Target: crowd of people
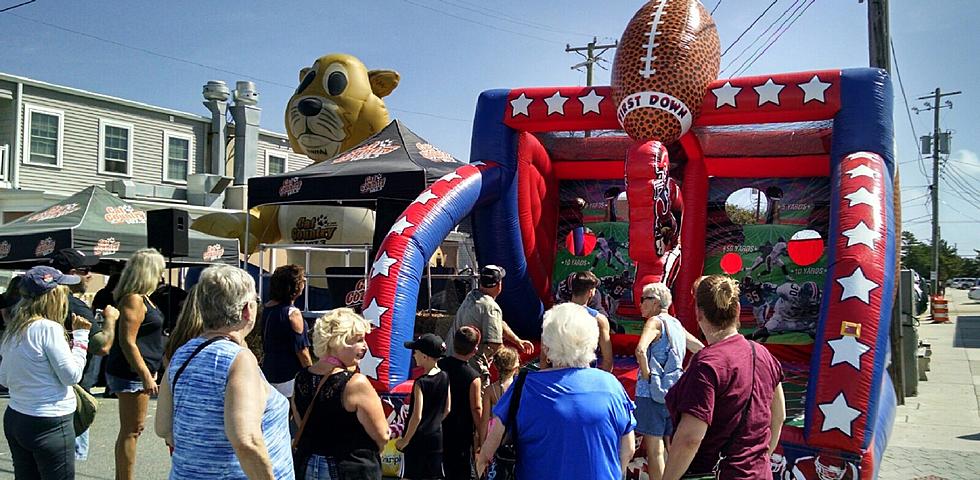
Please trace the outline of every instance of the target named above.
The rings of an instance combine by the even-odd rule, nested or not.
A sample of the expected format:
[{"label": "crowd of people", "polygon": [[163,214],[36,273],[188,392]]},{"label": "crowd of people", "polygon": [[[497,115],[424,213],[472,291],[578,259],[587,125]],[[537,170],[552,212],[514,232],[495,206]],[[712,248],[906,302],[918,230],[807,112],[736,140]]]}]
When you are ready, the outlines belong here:
[{"label": "crowd of people", "polygon": [[[305,271],[297,265],[280,266],[270,277],[270,299],[260,306],[253,277],[237,267],[218,265],[204,269],[164,336],[167,314],[150,298],[166,268],[162,255],[148,248],[135,253],[115,278],[111,298],[94,311],[72,293],[84,292],[94,260],[73,249],[58,252],[52,265],[31,268],[3,295],[0,309],[5,325],[0,351],[0,383],[10,391],[3,423],[17,478],[74,479],[75,460],[87,456],[87,435],[75,431],[76,387],[91,389],[104,362],[108,388],[119,398],[119,431],[114,448],[116,479],[135,479],[136,445],[144,429],[150,398],[157,397],[154,431],[171,448],[171,478],[381,479],[381,454],[391,438],[403,457],[402,479],[545,478],[622,479],[642,435],[650,479],[676,479],[695,474],[740,479],[765,478],[785,415],[780,365],[766,350],[738,334],[739,284],[726,276],[705,276],[694,285],[697,321],[704,343],[670,314],[671,292],[663,283],[646,284],[637,303],[645,324],[634,352],[639,366],[634,400],[614,375],[609,319],[588,305],[600,282],[590,271],[571,278],[572,299],[545,312],[539,346],[519,337],[508,325],[495,300],[503,288],[507,271],[491,264],[479,270],[478,286],[465,297],[445,338],[428,332],[405,344],[418,371],[408,398],[404,428],[390,429],[381,397],[358,367],[366,353],[371,324],[351,308],[332,309],[309,326],[294,303],[306,285]],[[262,337],[261,360],[245,341],[254,328]],[[521,369],[521,362],[538,353],[538,360]]]}]

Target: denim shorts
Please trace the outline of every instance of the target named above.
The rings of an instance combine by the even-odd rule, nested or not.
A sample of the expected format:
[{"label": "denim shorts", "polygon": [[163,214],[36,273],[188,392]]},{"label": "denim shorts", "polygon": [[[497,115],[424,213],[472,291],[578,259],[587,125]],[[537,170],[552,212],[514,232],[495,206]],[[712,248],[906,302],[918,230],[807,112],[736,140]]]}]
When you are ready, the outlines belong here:
[{"label": "denim shorts", "polygon": [[114,393],[137,393],[143,391],[144,387],[142,382],[139,380],[132,380],[115,376],[107,373],[106,376],[107,385],[109,390]]},{"label": "denim shorts", "polygon": [[303,475],[303,480],[338,480],[340,478],[336,462],[333,458],[329,458],[314,454],[310,456],[306,463]]},{"label": "denim shorts", "polygon": [[657,402],[648,397],[637,397],[635,402],[636,406],[634,413],[637,422],[636,431],[641,434],[645,435],[663,437],[672,435],[673,431],[673,425],[668,411],[665,405]]}]

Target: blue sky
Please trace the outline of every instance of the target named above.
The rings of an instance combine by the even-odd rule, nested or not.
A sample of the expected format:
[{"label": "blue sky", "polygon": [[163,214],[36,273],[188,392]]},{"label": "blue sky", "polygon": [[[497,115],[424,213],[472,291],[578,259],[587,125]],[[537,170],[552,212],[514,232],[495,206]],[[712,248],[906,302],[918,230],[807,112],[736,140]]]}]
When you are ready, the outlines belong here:
[{"label": "blue sky", "polygon": [[[0,71],[203,115],[200,88],[208,80],[255,80],[260,90],[263,128],[283,132],[282,111],[297,82],[298,70],[325,53],[344,52],[359,56],[369,68],[391,68],[401,73],[401,84],[386,101],[393,114],[426,139],[464,160],[468,157],[473,111],[478,94],[485,89],[530,86],[585,85],[585,74],[568,68],[581,58],[564,50],[566,44],[584,45],[595,35],[603,42],[617,39],[642,1],[527,0],[389,0],[354,2],[299,1],[281,2],[178,1],[152,2],[42,0],[0,15]],[[941,201],[944,237],[967,255],[980,248],[980,139],[968,126],[980,124],[977,102],[978,65],[971,55],[980,44],[974,0],[891,0],[891,30],[905,89],[911,106],[934,89],[964,90],[942,114],[942,127],[953,131],[952,152],[944,170]],[[855,0],[779,0],[722,60],[723,68],[785,11],[806,11],[741,75],[748,75],[867,65],[866,5]],[[919,168],[916,144],[896,80],[895,123],[904,202],[905,229],[928,240],[927,178]],[[722,0],[714,15],[724,50],[773,0]],[[918,136],[932,131],[932,114],[911,115]],[[598,69],[595,84],[608,84],[609,72]],[[0,0],[0,9],[21,1]],[[719,0],[705,0],[709,10]],[[924,167],[931,174],[931,160]]]}]

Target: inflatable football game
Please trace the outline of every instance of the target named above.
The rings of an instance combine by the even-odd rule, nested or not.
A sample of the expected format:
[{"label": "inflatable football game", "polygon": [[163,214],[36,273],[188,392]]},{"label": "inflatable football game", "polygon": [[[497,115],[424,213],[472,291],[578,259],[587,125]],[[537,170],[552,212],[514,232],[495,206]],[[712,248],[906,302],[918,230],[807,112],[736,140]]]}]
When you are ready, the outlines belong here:
[{"label": "inflatable football game", "polygon": [[[499,301],[509,324],[524,338],[537,338],[544,310],[567,295],[567,275],[591,269],[603,282],[596,302],[615,324],[616,373],[630,392],[637,376],[632,350],[641,324],[634,300],[643,284],[662,280],[673,288],[676,315],[691,332],[698,333],[691,295],[691,284],[702,274],[730,275],[742,284],[742,333],[762,343],[781,362],[786,376],[787,418],[773,462],[774,478],[819,479],[874,478],[894,419],[894,391],[886,370],[895,270],[895,237],[893,211],[892,90],[886,72],[874,69],[826,70],[717,80],[718,42],[712,19],[698,1],[650,1],[630,21],[619,47],[611,87],[531,87],[483,92],[476,107],[470,163],[443,177],[419,195],[392,227],[377,253],[364,303],[364,314],[377,328],[368,336],[370,375],[380,389],[390,391],[409,379],[410,353],[400,345],[412,337],[419,282],[427,260],[456,223],[471,215],[479,262],[502,265],[508,271]],[[641,460],[630,466],[629,478],[641,478]]]}]

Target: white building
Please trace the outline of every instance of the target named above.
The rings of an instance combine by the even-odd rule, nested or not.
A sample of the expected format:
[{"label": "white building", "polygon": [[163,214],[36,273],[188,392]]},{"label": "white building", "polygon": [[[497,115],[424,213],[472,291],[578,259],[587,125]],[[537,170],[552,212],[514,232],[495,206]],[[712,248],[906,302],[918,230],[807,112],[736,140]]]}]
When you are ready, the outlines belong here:
[{"label": "white building", "polygon": [[[204,104],[215,113],[211,117],[188,113],[17,76],[0,73],[0,223],[6,223],[94,184],[102,186],[145,209],[176,207],[188,210],[193,218],[208,212],[243,209],[247,177],[296,170],[312,163],[309,159],[291,151],[285,134],[258,129],[255,87],[241,81],[233,96],[222,83],[209,82],[205,93],[211,93]],[[240,125],[226,124],[224,110],[232,112]]]}]

